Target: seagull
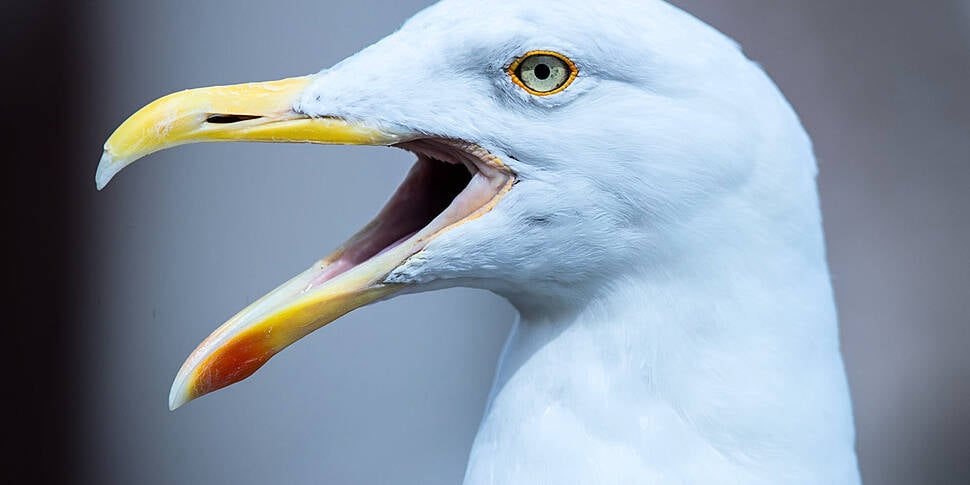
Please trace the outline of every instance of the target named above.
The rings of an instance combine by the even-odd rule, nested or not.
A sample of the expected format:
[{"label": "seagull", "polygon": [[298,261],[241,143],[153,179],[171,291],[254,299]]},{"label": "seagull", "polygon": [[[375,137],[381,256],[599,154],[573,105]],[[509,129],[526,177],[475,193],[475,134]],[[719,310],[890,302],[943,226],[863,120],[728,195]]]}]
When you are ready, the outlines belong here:
[{"label": "seagull", "polygon": [[194,89],[165,96],[132,114],[107,140],[95,179],[100,190],[128,164],[162,149],[197,142],[249,141],[389,146],[413,152],[417,162],[378,215],[338,249],[231,318],[198,346],[179,370],[170,393],[171,409],[249,377],[283,348],[359,307],[401,295],[459,286],[487,289],[509,300],[519,312],[497,366],[493,387],[467,463],[464,484],[859,484],[851,401],[839,345],[837,318],[826,258],[812,144],[792,107],[761,68],[747,58],[735,42],[698,19],[660,0],[549,1],[445,0],[418,13],[390,36],[320,73],[276,81]]}]

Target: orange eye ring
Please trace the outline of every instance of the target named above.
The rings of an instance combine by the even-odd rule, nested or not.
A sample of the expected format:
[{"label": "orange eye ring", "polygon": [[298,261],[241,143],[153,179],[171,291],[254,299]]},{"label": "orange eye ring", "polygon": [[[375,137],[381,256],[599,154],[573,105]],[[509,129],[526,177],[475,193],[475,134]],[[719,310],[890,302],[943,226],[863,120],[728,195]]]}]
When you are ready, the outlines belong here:
[{"label": "orange eye ring", "polygon": [[571,85],[578,75],[578,68],[572,60],[561,54],[553,51],[535,50],[526,53],[518,58],[507,68],[507,72],[514,83],[531,94],[537,96],[550,96],[562,92]]}]

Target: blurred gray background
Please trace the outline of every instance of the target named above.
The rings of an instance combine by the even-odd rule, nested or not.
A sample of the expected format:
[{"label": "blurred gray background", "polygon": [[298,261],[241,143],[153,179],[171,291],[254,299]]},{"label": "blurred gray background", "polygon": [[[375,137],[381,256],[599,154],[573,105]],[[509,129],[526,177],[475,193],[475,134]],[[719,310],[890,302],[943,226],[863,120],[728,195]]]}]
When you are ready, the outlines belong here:
[{"label": "blurred gray background", "polygon": [[[78,413],[74,476],[81,483],[118,484],[219,483],[458,484],[490,384],[494,363],[515,312],[495,295],[463,289],[405,297],[356,311],[293,346],[245,382],[169,413],[167,391],[183,359],[224,319],[336,247],[377,211],[410,166],[411,155],[390,149],[263,145],[200,145],[164,152],[125,171],[104,193],[94,193],[93,177],[102,142],[128,114],[160,95],[184,88],[308,74],[330,65],[386,35],[429,1],[100,0],[89,4],[80,18],[85,94],[78,107],[86,116],[77,142],[87,170],[78,185],[77,226],[73,256],[83,262],[84,280],[71,321],[80,331],[71,403]],[[820,186],[847,365],[854,398],[862,471],[867,484],[970,484],[970,255],[970,4],[946,0],[683,0],[674,2],[740,41],[750,57],[763,64],[798,110],[815,141],[821,169]]]}]

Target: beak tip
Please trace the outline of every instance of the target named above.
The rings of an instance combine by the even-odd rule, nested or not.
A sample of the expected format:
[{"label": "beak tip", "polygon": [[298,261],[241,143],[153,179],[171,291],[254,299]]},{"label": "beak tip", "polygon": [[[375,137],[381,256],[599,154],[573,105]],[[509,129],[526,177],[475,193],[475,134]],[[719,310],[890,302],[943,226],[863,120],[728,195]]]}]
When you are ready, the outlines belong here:
[{"label": "beak tip", "polygon": [[173,384],[170,392],[168,405],[170,411],[174,411],[193,399],[187,395],[187,394],[180,383],[181,379],[177,379]]},{"label": "beak tip", "polygon": [[95,178],[97,190],[101,191],[110,181],[124,166],[124,164],[120,163],[105,150],[101,158],[97,169]]},{"label": "beak tip", "polygon": [[200,396],[196,392],[195,380],[191,378],[192,372],[186,369],[184,364],[177,374],[172,384],[169,395],[168,403],[170,411],[174,411],[189,402]]}]

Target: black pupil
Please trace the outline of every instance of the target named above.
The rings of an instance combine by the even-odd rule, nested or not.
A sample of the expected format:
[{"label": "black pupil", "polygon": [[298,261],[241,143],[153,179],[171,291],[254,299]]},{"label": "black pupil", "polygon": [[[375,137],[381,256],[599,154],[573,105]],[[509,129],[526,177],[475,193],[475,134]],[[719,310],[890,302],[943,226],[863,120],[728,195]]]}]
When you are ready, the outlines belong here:
[{"label": "black pupil", "polygon": [[545,64],[538,64],[534,69],[534,74],[538,80],[545,80],[549,78],[551,74],[551,70],[549,66]]}]

